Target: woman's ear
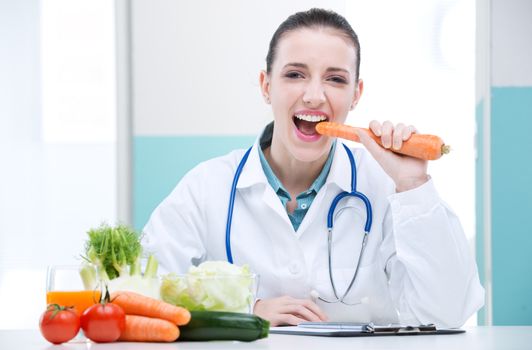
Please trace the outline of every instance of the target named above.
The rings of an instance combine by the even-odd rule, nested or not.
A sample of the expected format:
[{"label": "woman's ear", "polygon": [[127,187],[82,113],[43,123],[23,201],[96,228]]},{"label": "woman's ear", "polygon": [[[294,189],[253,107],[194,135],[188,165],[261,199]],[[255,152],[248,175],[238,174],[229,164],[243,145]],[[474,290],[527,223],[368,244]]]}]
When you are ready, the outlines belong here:
[{"label": "woman's ear", "polygon": [[270,95],[270,83],[269,76],[266,71],[262,70],[260,73],[259,77],[259,81],[261,89],[261,90],[264,100],[267,104],[271,104]]},{"label": "woman's ear", "polygon": [[359,101],[363,92],[364,85],[362,79],[359,79],[356,85],[357,85],[355,91],[354,97],[352,103],[350,107],[350,110],[353,110],[355,108]]}]

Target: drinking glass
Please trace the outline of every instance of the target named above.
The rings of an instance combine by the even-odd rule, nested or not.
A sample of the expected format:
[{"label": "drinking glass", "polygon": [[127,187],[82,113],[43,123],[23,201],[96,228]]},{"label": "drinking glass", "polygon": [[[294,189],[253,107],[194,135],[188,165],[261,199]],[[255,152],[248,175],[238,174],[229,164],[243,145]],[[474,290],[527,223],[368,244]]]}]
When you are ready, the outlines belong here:
[{"label": "drinking glass", "polygon": [[50,265],[47,270],[46,287],[46,301],[47,305],[52,304],[56,304],[75,308],[80,315],[89,307],[99,301],[101,293],[99,286],[93,289],[85,289],[80,273],[80,265]]}]

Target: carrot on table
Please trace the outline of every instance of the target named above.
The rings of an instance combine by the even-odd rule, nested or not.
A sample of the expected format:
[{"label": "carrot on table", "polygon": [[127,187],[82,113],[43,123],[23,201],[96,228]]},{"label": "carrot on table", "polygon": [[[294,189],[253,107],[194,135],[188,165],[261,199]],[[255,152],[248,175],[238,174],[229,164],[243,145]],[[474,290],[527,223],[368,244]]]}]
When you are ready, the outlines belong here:
[{"label": "carrot on table", "polygon": [[[450,147],[444,144],[443,140],[439,136],[424,134],[412,134],[408,140],[403,142],[401,149],[397,150],[390,148],[391,151],[416,158],[427,160],[434,160],[438,159],[444,154],[449,153]],[[321,122],[316,125],[316,131],[320,134],[334,137],[338,137],[358,142],[360,141],[357,131],[364,131],[374,140],[380,145],[382,146],[381,139],[368,129],[354,127],[342,124],[331,122]]]},{"label": "carrot on table", "polygon": [[118,291],[111,294],[112,302],[122,307],[126,314],[160,318],[168,321],[176,325],[186,325],[190,320],[191,316],[189,311],[184,308],[170,304],[166,302],[142,295],[134,292],[126,291]]},{"label": "carrot on table", "polygon": [[176,324],[163,319],[134,315],[126,315],[125,328],[118,339],[119,341],[142,342],[172,342],[177,340],[180,334],[179,329]]}]

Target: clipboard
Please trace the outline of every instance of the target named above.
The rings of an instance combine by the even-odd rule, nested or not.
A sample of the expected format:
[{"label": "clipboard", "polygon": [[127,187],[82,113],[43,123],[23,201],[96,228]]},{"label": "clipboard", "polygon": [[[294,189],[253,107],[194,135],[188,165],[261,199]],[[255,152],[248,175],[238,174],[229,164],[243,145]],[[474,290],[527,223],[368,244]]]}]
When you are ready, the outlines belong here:
[{"label": "clipboard", "polygon": [[433,324],[413,326],[395,325],[376,325],[372,323],[366,324],[343,322],[304,322],[296,326],[288,326],[270,327],[270,334],[282,334],[297,335],[316,336],[339,337],[355,337],[378,336],[396,336],[419,335],[454,334],[465,333],[465,330],[452,328],[448,329],[437,329]]}]

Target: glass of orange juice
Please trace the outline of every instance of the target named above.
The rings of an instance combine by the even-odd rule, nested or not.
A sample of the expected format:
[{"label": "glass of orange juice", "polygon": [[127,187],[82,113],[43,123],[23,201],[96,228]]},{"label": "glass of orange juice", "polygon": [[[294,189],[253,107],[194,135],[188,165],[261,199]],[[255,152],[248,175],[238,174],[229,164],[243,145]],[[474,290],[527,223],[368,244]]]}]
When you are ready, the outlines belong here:
[{"label": "glass of orange juice", "polygon": [[85,290],[80,273],[80,265],[52,265],[47,268],[46,289],[46,301],[47,305],[52,304],[57,304],[64,306],[74,307],[80,315],[89,307],[99,301],[101,293],[99,287],[89,290]]}]

